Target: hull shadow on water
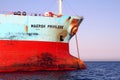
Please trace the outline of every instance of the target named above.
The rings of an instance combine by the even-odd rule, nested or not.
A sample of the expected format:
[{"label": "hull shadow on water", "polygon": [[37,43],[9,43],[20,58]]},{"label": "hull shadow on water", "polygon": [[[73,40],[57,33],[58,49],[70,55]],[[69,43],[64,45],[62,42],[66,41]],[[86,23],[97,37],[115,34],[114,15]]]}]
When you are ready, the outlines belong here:
[{"label": "hull shadow on water", "polygon": [[41,71],[27,72],[19,72],[5,73],[0,73],[0,80],[75,80],[73,79],[71,78],[73,77],[75,77],[70,74],[75,73],[74,71],[77,71],[75,70],[73,71]]}]

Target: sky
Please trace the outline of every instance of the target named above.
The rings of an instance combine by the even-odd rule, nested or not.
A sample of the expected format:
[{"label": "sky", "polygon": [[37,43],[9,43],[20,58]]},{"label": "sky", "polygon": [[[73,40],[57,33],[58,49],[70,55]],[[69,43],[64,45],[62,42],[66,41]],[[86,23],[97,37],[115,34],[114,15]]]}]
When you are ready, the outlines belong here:
[{"label": "sky", "polygon": [[[76,15],[83,16],[84,18],[83,22],[81,24],[77,33],[79,50],[80,54],[80,58],[84,61],[100,61],[98,60],[107,61],[120,61],[120,0],[63,0],[63,14],[66,15]],[[56,13],[58,13],[58,0],[1,0],[0,3],[0,10],[1,12],[12,11],[25,11],[29,13],[42,13],[50,11],[52,11]],[[70,42],[70,51],[71,55],[78,57],[77,54],[78,54],[77,51],[75,37],[73,37]]]}]

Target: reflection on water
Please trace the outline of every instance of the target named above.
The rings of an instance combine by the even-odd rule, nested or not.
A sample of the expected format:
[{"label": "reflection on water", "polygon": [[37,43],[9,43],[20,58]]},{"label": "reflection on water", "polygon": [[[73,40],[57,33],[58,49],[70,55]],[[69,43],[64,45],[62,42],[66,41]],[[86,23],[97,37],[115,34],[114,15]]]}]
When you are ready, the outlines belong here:
[{"label": "reflection on water", "polygon": [[68,76],[70,71],[37,71],[35,72],[20,72],[6,73],[0,73],[0,80],[69,80],[69,76]]},{"label": "reflection on water", "polygon": [[65,71],[43,71],[27,72],[21,72],[5,73],[0,73],[0,80],[120,80],[120,62],[86,62],[87,68],[86,70],[81,70]]}]

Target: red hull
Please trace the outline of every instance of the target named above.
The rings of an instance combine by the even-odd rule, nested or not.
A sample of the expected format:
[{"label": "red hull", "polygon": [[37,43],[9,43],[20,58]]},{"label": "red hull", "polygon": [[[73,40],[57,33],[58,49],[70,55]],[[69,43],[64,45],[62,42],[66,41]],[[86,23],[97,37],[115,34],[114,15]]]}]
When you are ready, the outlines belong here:
[{"label": "red hull", "polygon": [[26,41],[4,40],[0,40],[0,72],[18,71],[26,71],[43,70],[64,70],[81,69],[86,68],[83,62],[80,60],[74,57],[69,54],[69,44],[67,43],[48,42],[34,41]]}]

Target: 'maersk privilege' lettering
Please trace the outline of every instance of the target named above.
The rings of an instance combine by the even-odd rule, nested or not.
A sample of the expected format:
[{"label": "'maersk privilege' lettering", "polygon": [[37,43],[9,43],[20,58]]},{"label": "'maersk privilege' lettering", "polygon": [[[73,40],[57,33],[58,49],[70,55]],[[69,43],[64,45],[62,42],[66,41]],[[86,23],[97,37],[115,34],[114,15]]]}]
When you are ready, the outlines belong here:
[{"label": "'maersk privilege' lettering", "polygon": [[[47,28],[54,28],[59,29],[63,29],[64,26],[62,25],[47,25]],[[46,25],[40,24],[32,24],[31,27],[34,28],[46,28]]]}]

